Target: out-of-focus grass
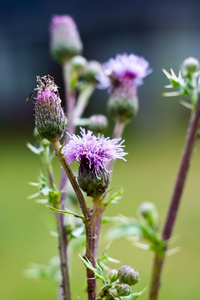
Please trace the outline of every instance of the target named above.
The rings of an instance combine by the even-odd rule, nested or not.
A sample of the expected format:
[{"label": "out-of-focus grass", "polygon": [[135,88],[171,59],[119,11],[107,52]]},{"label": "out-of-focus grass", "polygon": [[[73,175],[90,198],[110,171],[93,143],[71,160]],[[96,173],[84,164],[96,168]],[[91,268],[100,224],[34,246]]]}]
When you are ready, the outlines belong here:
[{"label": "out-of-focus grass", "polygon": [[[25,135],[19,138],[5,139],[1,149],[1,194],[0,217],[0,234],[1,238],[0,249],[0,264],[1,268],[0,275],[1,279],[0,300],[46,299],[51,300],[57,299],[57,290],[53,282],[31,280],[24,277],[24,270],[28,267],[30,262],[46,264],[51,257],[57,255],[57,240],[50,235],[53,214],[40,204],[36,204],[34,200],[27,200],[27,196],[35,192],[34,188],[28,185],[27,182],[37,180],[38,170],[41,166],[38,158],[27,149],[25,144],[28,140]],[[111,185],[123,186],[125,191],[123,199],[116,205],[111,205],[107,210],[106,215],[123,214],[127,216],[136,216],[137,209],[142,201],[152,201],[157,205],[161,218],[161,227],[167,210],[181,154],[185,134],[184,130],[171,131],[169,135],[156,136],[144,135],[138,136],[132,135],[127,137],[126,150],[129,154],[126,163],[122,161],[116,162]],[[160,300],[178,300],[199,299],[200,289],[199,285],[200,271],[200,243],[199,236],[200,220],[199,216],[200,210],[199,196],[200,192],[200,154],[196,151],[193,159],[174,232],[172,246],[180,246],[182,251],[166,259],[162,281],[162,287],[160,295]],[[133,247],[129,241],[119,240],[112,243],[109,249],[109,255],[120,260],[122,264],[129,264],[139,271],[141,279],[134,289],[138,291],[149,285],[149,279],[153,257],[151,253]],[[85,268],[75,252],[71,257],[72,299],[77,299],[78,294],[82,299],[87,299],[83,291],[85,287]],[[108,242],[105,237],[106,225],[101,236],[100,251],[106,246]],[[147,290],[141,298],[141,300],[147,299]],[[59,166],[56,173],[59,174],[60,168]]]}]

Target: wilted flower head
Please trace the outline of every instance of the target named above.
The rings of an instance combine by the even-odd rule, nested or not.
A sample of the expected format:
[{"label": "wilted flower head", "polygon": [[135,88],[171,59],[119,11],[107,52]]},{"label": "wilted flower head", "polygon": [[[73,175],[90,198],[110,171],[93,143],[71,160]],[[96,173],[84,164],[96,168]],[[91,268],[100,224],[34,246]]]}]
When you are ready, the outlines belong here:
[{"label": "wilted flower head", "polygon": [[82,44],[77,27],[74,21],[70,16],[66,15],[57,15],[52,18],[50,26],[50,46],[51,52],[56,61],[63,64],[64,62],[68,60],[72,57],[76,55],[81,53],[83,47]]},{"label": "wilted flower head", "polygon": [[111,58],[105,63],[103,65],[104,74],[102,74],[98,77],[100,84],[99,83],[99,88],[105,88],[114,86],[124,82],[124,80],[132,81],[133,84],[137,86],[142,84],[143,82],[143,78],[145,77],[153,71],[149,68],[149,63],[142,57],[133,54],[127,55],[128,54],[123,54],[121,55],[117,55],[115,59]]},{"label": "wilted flower head", "polygon": [[112,139],[103,137],[99,135],[98,137],[94,136],[92,131],[88,130],[86,134],[85,129],[81,128],[81,133],[82,137],[74,135],[71,136],[71,139],[67,145],[63,147],[62,152],[66,158],[69,164],[70,163],[76,160],[76,161],[81,162],[82,159],[86,158],[88,162],[89,167],[93,166],[97,175],[100,168],[105,169],[108,162],[112,160],[117,158],[125,160],[124,156],[127,154],[123,149],[124,145],[122,140],[119,144],[120,139]]},{"label": "wilted flower head", "polygon": [[74,135],[71,136],[71,139],[67,145],[62,148],[62,153],[66,158],[69,164],[70,163],[76,160],[76,161],[80,162],[79,170],[78,179],[79,184],[82,190],[86,192],[88,196],[96,197],[104,193],[108,186],[109,182],[109,173],[106,169],[108,162],[112,160],[117,158],[125,160],[124,156],[128,154],[123,151],[123,140],[119,144],[120,139],[110,139],[103,136],[98,135],[98,137],[93,135],[92,131],[85,132],[85,129],[81,129],[81,133],[82,137]]}]

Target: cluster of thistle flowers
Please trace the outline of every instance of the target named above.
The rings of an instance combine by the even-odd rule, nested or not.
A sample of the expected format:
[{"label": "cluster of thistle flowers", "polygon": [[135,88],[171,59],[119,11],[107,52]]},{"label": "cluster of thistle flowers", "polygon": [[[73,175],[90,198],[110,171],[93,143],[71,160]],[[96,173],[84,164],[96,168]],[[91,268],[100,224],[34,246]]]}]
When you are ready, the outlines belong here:
[{"label": "cluster of thistle flowers", "polygon": [[[82,44],[75,24],[72,18],[68,16],[56,16],[52,19],[51,28],[51,52],[55,59],[60,63],[64,63],[72,58],[71,63],[71,69],[79,78],[97,83],[99,88],[108,88],[109,97],[108,106],[108,110],[114,119],[123,122],[127,122],[136,114],[138,107],[137,87],[143,83],[143,78],[150,73],[149,64],[144,58],[131,54],[117,55],[115,59],[111,59],[107,62],[103,64],[102,70],[99,63],[92,62],[87,64],[85,59],[79,55],[82,50]],[[69,163],[76,160],[80,163],[78,180],[81,187],[88,195],[92,196],[91,191],[90,184],[98,187],[100,179],[102,180],[100,189],[103,194],[108,186],[109,180],[108,171],[106,167],[109,161],[118,158],[124,159],[125,154],[122,149],[122,143],[118,144],[119,140],[115,139],[111,140],[99,135],[106,130],[107,123],[104,117],[98,115],[90,118],[88,124],[89,128],[99,133],[98,137],[94,136],[92,132],[81,129],[81,138],[74,135],[71,136],[70,143],[63,147],[62,152]],[[58,89],[50,76],[45,76],[37,79],[39,81],[38,92],[35,103],[35,120],[38,131],[41,136],[52,142],[60,140],[64,133],[66,128],[67,121],[61,105],[61,101],[58,93]]]},{"label": "cluster of thistle flowers", "polygon": [[[77,124],[86,124],[89,130],[80,127],[80,136],[73,133],[68,133],[68,122],[61,101],[57,85],[54,82],[54,78],[49,75],[37,78],[38,85],[34,91],[38,91],[35,100],[35,124],[40,137],[47,140],[54,145],[60,141],[66,133],[69,138],[67,143],[63,140],[64,145],[60,149],[60,153],[66,160],[69,165],[74,161],[79,162],[79,167],[77,179],[79,186],[88,196],[93,198],[93,202],[96,198],[103,198],[108,188],[110,181],[110,174],[112,170],[112,161],[118,158],[125,160],[124,143],[121,139],[122,131],[114,131],[113,139],[103,136],[108,124],[107,119],[101,115],[95,115],[87,119],[80,119],[92,93],[96,87],[100,89],[108,89],[108,99],[107,108],[110,115],[115,120],[115,124],[124,127],[136,114],[138,110],[138,97],[137,92],[138,86],[142,85],[144,78],[152,72],[147,61],[143,58],[133,54],[122,54],[110,59],[102,65],[95,61],[88,62],[81,54],[83,46],[75,23],[71,17],[67,16],[56,16],[52,18],[50,30],[51,36],[50,46],[52,55],[57,62],[63,65],[67,64],[68,68],[68,91],[78,91],[78,95],[73,114],[73,126],[77,126]],[[139,278],[138,272],[128,266],[123,266],[117,271],[112,271],[109,276],[109,284],[106,285],[106,290],[102,290],[99,295],[100,298],[114,299],[120,297],[129,295],[131,291],[130,286],[136,284]]]}]

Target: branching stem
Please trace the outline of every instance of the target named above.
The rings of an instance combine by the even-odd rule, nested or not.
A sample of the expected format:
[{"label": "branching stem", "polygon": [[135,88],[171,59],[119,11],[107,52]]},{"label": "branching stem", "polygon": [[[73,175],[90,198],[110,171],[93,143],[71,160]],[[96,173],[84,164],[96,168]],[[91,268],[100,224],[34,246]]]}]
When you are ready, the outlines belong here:
[{"label": "branching stem", "polygon": [[[187,133],[186,140],[181,160],[173,192],[171,200],[163,231],[162,236],[163,241],[167,241],[170,239],[174,226],[177,215],[178,209],[180,205],[180,201],[186,179],[192,155],[196,140],[197,140],[198,128],[200,117],[200,97],[199,95],[195,110],[191,115]],[[158,294],[160,286],[161,276],[162,269],[165,257],[160,258],[156,256],[154,260],[151,287],[149,296],[149,300],[158,300]],[[167,250],[167,246],[165,250]]]}]

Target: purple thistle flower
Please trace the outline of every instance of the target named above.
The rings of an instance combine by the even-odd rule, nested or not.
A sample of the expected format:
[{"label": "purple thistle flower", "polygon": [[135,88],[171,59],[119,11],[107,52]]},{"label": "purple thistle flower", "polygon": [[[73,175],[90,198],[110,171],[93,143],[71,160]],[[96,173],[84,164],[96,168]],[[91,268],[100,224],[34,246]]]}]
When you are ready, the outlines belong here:
[{"label": "purple thistle flower", "polygon": [[68,144],[64,146],[62,150],[62,153],[66,158],[69,164],[70,163],[76,160],[80,163],[79,167],[78,178],[78,182],[82,190],[88,194],[86,195],[93,197],[93,199],[102,195],[106,190],[108,186],[109,182],[109,173],[106,169],[106,166],[109,161],[117,158],[125,160],[124,156],[127,154],[123,150],[124,145],[122,145],[123,141],[118,144],[121,139],[110,139],[103,136],[98,135],[98,137],[94,136],[92,131],[85,132],[85,129],[81,128],[81,133],[82,137],[74,135],[71,136],[71,139]]},{"label": "purple thistle flower", "polygon": [[76,24],[73,19],[73,18],[67,15],[57,15],[52,18],[50,26],[50,46],[51,52],[56,61],[60,62],[58,63],[63,63],[68,60],[72,57],[81,53],[83,47],[79,34]]},{"label": "purple thistle flower", "polygon": [[106,171],[106,166],[108,162],[114,159],[120,159],[127,160],[123,157],[127,154],[123,149],[124,145],[122,145],[124,140],[119,143],[120,139],[114,139],[106,138],[103,136],[98,135],[98,137],[94,136],[92,131],[88,130],[86,134],[85,129],[81,128],[81,133],[82,137],[74,135],[72,135],[69,143],[63,147],[62,152],[69,164],[70,163],[76,160],[76,161],[81,162],[82,159],[87,159],[89,167],[90,168],[94,167],[94,170],[98,176],[99,169],[105,169]]},{"label": "purple thistle flower", "polygon": [[145,77],[153,71],[149,68],[149,63],[142,57],[133,54],[127,55],[128,54],[123,54],[121,55],[117,55],[115,59],[111,58],[105,63],[103,65],[104,75],[103,73],[98,77],[99,83],[98,87],[103,89],[109,87],[109,86],[113,87],[115,84],[119,85],[119,84],[124,82],[125,81],[131,81],[133,85],[138,86],[142,84],[143,82],[143,78]]}]

